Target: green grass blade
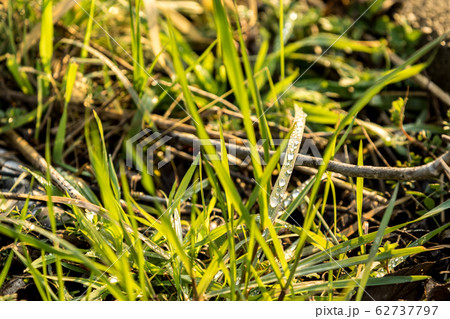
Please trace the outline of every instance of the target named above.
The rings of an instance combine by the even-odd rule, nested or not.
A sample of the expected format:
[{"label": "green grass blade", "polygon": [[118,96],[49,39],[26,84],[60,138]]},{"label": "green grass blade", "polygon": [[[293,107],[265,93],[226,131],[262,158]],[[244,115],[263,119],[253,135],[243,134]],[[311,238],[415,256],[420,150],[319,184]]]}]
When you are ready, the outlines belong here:
[{"label": "green grass blade", "polygon": [[294,130],[289,140],[283,164],[270,196],[270,203],[269,216],[272,222],[277,216],[278,211],[283,204],[282,200],[288,185],[294,169],[295,163],[300,147],[306,122],[306,115],[301,108],[300,109],[296,104],[295,109]]},{"label": "green grass blade", "polygon": [[[363,230],[362,217],[363,195],[364,182],[364,178],[360,177],[357,177],[356,188],[356,198],[357,208],[358,228],[358,232],[359,236],[362,236],[364,232]],[[362,139],[360,142],[358,154],[358,161],[357,165],[359,166],[363,166],[364,165],[363,160],[363,148]],[[364,254],[365,252],[365,248],[362,244],[361,249],[361,253]]]},{"label": "green grass blade", "polygon": [[43,0],[42,3],[41,28],[41,37],[40,42],[39,51],[44,72],[51,75],[51,62],[53,54],[53,34],[54,30],[53,23],[53,0]]},{"label": "green grass blade", "polygon": [[[269,150],[273,143],[272,138],[263,107],[263,105],[260,94],[255,78],[254,71],[252,70],[246,48],[245,47],[245,43],[241,28],[239,22],[237,22],[237,28],[239,36],[239,40],[241,48],[241,54],[244,67],[247,78],[249,88],[254,105],[255,105],[256,113],[258,119],[261,135],[264,140],[263,146],[264,150],[264,158],[266,162],[269,160]],[[239,21],[239,17],[237,13],[237,9],[235,6],[234,14],[235,12],[236,21]],[[267,185],[267,190],[270,190],[270,185]]]},{"label": "green grass blade", "polygon": [[[86,47],[87,46],[89,45],[92,33],[92,28],[94,20],[95,10],[95,0],[91,0],[90,3],[89,15],[87,23],[86,30],[84,34],[84,39],[83,43]],[[81,58],[87,58],[88,54],[88,53],[85,47],[82,49],[80,54]],[[80,72],[84,73],[83,72],[83,68],[80,68]]]},{"label": "green grass blade", "polygon": [[250,105],[247,93],[242,83],[244,83],[244,78],[239,59],[233,40],[231,29],[225,10],[221,0],[214,0],[214,14],[218,32],[219,40],[222,51],[222,56],[226,70],[228,79],[232,88],[238,104],[243,115],[243,120],[245,129],[250,145],[250,151],[255,174],[255,179],[258,181],[262,171],[259,155],[256,148],[256,138],[251,117]]},{"label": "green grass blade", "polygon": [[279,36],[280,56],[280,70],[281,74],[280,75],[281,81],[283,81],[285,76],[285,54],[284,31],[284,27],[285,29],[284,22],[284,10],[283,1],[280,1],[279,8]]},{"label": "green grass blade", "polygon": [[11,250],[6,260],[6,262],[4,262],[3,268],[0,274],[0,288],[2,287],[5,280],[9,271],[12,261],[14,254],[15,253]]},{"label": "green grass blade", "polygon": [[399,184],[397,184],[391,199],[387,208],[384,214],[376,236],[370,250],[367,263],[366,263],[365,267],[358,290],[357,297],[356,295],[356,300],[360,301],[364,292],[365,287],[368,279],[370,275],[371,267],[375,259],[383,237],[393,211],[394,207],[394,203],[398,194]]},{"label": "green grass blade", "polygon": [[78,68],[78,64],[74,63],[70,63],[65,83],[65,94],[64,101],[65,101],[63,113],[60,120],[57,133],[55,139],[53,151],[53,159],[57,164],[63,163],[63,151],[66,134],[67,117],[68,107],[71,98],[72,92],[75,82]]},{"label": "green grass blade", "polygon": [[34,90],[30,82],[27,77],[26,73],[20,71],[19,66],[16,59],[14,55],[7,54],[6,57],[6,65],[11,74],[13,75],[14,79],[19,86],[21,90],[24,94],[34,94]]}]

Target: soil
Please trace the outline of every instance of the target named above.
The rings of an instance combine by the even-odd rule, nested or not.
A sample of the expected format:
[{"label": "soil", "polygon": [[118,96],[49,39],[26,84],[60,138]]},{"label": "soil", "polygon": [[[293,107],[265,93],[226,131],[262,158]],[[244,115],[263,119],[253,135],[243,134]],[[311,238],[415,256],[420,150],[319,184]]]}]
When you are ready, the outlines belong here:
[{"label": "soil", "polygon": [[[444,0],[402,0],[398,13],[406,18],[408,22],[413,28],[421,30],[424,34],[422,38],[423,44],[429,42],[438,36],[450,31],[450,1]],[[450,93],[450,40],[445,44],[441,45],[437,54],[431,65],[427,68],[426,72],[434,82],[444,90]]]}]

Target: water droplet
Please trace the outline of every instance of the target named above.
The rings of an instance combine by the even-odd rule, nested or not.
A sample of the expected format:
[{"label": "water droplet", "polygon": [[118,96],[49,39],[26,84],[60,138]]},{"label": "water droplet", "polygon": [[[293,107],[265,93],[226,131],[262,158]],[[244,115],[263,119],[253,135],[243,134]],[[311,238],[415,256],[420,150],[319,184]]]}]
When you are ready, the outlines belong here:
[{"label": "water droplet", "polygon": [[287,175],[291,175],[293,171],[290,167],[289,169],[287,169],[286,173]]},{"label": "water droplet", "polygon": [[278,198],[274,196],[273,195],[270,199],[270,205],[273,209],[274,208],[278,205]]},{"label": "water droplet", "polygon": [[300,194],[300,191],[297,187],[292,193],[292,197],[295,198]]},{"label": "water droplet", "polygon": [[286,180],[283,178],[281,178],[279,182],[279,184],[282,188],[285,184],[286,186]]},{"label": "water droplet", "polygon": [[285,199],[283,203],[285,208],[287,208],[291,202],[291,200],[290,199],[286,199],[286,201]]},{"label": "water droplet", "polygon": [[294,154],[293,153],[289,153],[287,156],[287,160],[290,161],[294,158]]}]

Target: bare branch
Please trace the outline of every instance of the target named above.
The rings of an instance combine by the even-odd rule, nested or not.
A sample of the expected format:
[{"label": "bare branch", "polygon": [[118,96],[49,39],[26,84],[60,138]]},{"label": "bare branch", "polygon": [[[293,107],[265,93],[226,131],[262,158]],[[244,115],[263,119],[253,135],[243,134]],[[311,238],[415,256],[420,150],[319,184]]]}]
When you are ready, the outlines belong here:
[{"label": "bare branch", "polygon": [[[408,180],[421,180],[433,178],[438,176],[445,171],[445,164],[450,165],[450,152],[448,151],[435,160],[427,164],[421,166],[406,168],[383,167],[367,166],[359,166],[332,161],[329,162],[327,170],[347,176],[354,177],[362,177],[370,179]],[[298,154],[296,162],[296,166],[304,166],[314,168],[318,168],[322,163],[322,159],[305,155]],[[249,156],[250,152],[247,147],[226,143],[226,147],[229,153],[231,153],[242,159]],[[191,134],[172,132],[171,136],[184,145],[188,145],[192,146],[195,140],[199,144],[199,139],[195,136]],[[211,144],[220,148],[220,141],[216,140],[211,140]],[[259,154],[263,155],[262,149]],[[276,152],[271,152],[272,155]]]},{"label": "bare branch", "polygon": [[7,142],[20,152],[30,163],[41,171],[45,175],[48,169],[52,180],[56,185],[61,190],[68,193],[70,197],[88,202],[60,173],[49,164],[47,162],[30,144],[16,133],[13,129],[2,134],[5,136]]}]

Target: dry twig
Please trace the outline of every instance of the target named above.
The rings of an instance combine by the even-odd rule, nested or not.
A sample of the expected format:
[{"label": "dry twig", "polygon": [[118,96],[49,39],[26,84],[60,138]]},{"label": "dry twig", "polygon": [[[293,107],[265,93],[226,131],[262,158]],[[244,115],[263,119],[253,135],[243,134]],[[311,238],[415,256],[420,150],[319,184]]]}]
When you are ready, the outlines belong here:
[{"label": "dry twig", "polygon": [[[385,167],[363,166],[359,166],[332,161],[328,163],[327,170],[347,176],[354,177],[362,177],[372,179],[407,180],[420,180],[427,179],[439,176],[446,169],[442,162],[448,165],[450,164],[450,152],[448,151],[435,160],[427,164],[416,167],[404,168]],[[297,154],[296,166],[303,166],[317,168],[322,164],[322,159],[305,155]],[[172,132],[171,135],[178,141],[183,144],[191,146],[196,142],[200,146],[200,140],[195,136],[191,134]],[[240,158],[246,158],[251,154],[247,147],[226,143],[227,152],[235,155]],[[216,140],[211,140],[211,144],[220,149],[220,141]],[[263,155],[262,149],[259,154]],[[271,151],[271,156],[275,153]]]},{"label": "dry twig", "polygon": [[37,168],[45,175],[48,168],[50,175],[51,179],[56,185],[61,190],[68,193],[70,197],[88,202],[60,173],[49,164],[47,162],[30,144],[16,133],[14,130],[11,130],[3,133],[6,138],[6,141],[10,144],[16,149],[33,165]]}]

